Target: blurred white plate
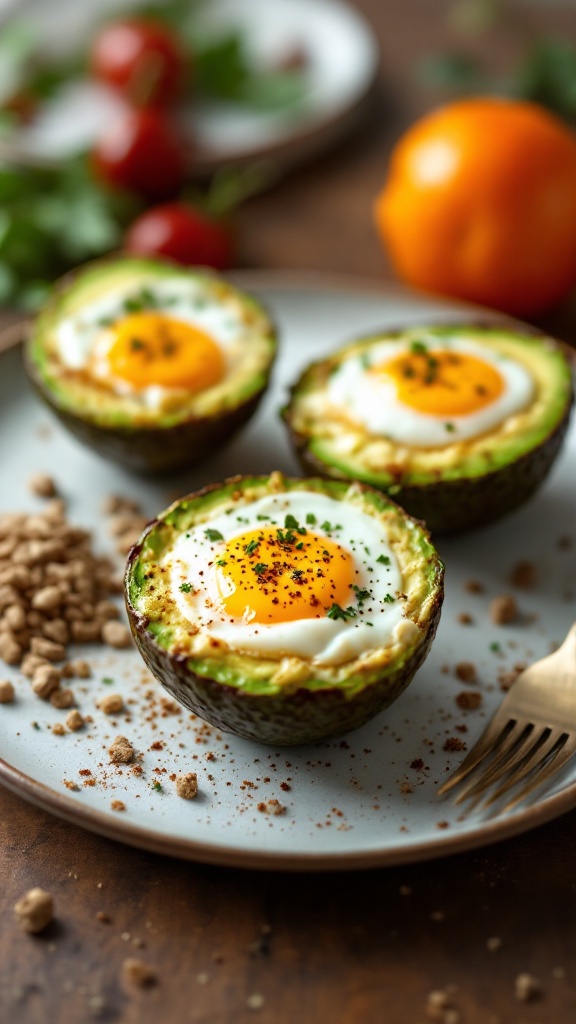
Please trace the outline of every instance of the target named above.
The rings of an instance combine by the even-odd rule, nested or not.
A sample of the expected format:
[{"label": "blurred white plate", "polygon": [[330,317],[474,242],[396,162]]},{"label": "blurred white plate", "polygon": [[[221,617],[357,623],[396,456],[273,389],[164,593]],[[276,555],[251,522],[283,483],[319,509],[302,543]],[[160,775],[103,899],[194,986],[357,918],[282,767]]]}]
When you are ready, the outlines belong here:
[{"label": "blurred white plate", "polygon": [[[256,67],[269,66],[296,49],[306,54],[306,95],[303,103],[290,109],[266,113],[238,105],[200,101],[182,112],[182,130],[190,143],[190,169],[193,174],[205,174],[218,166],[270,158],[287,165],[312,155],[335,139],[349,124],[375,78],[378,61],[376,40],[360,14],[341,0],[213,0],[201,14],[204,32],[217,39],[232,28],[241,30]],[[11,140],[21,154],[40,161],[62,157],[87,148],[118,113],[123,106],[110,92],[85,79],[66,86],[59,95],[45,104],[35,120]],[[35,28],[47,53],[72,52],[90,37],[91,29],[110,12],[127,11],[138,0],[102,0],[79,3],[75,0],[37,0],[11,7],[14,14]]]},{"label": "blurred white plate", "polygon": [[[456,739],[470,747],[502,697],[497,681],[499,672],[548,653],[551,643],[562,641],[574,617],[574,581],[576,577],[576,430],[572,428],[567,446],[540,494],[514,515],[489,528],[437,545],[446,565],[446,599],[439,630],[429,658],[399,700],[369,724],[345,737],[311,747],[274,749],[215,731],[186,713],[162,714],[163,689],[153,681],[136,652],[87,651],[94,670],[92,680],[72,682],[82,714],[94,717],[85,732],[57,737],[49,729],[65,715],[33,696],[28,682],[2,664],[0,672],[15,679],[17,701],[0,707],[0,780],[15,792],[70,821],[132,845],[193,859],[238,866],[325,870],[407,862],[474,847],[527,830],[576,806],[576,767],[572,766],[532,806],[489,820],[476,811],[466,817],[447,800],[438,801],[435,791],[464,755],[451,749]],[[255,419],[238,438],[199,469],[162,483],[150,483],[126,474],[79,446],[49,416],[28,387],[17,348],[0,355],[0,510],[39,507],[25,488],[28,477],[39,468],[54,475],[66,499],[71,521],[94,528],[99,548],[111,545],[100,510],[103,497],[116,492],[137,498],[150,518],[179,494],[238,472],[298,471],[278,415],[289,385],[308,361],[363,333],[408,322],[477,320],[479,311],[390,287],[374,288],[345,280],[244,273],[236,281],[260,297],[278,320],[282,345],[273,385]],[[490,623],[490,598],[509,590],[511,567],[527,558],[539,568],[539,585],[532,591],[516,591],[522,621],[502,628]],[[454,666],[463,660],[476,663],[483,704],[477,711],[461,710],[454,699],[466,687],[455,677]],[[142,754],[143,776],[110,765],[107,748],[118,733],[127,735]],[[193,803],[177,797],[170,774],[196,770],[201,793]],[[129,712],[111,721],[96,708],[95,700],[109,691],[122,692]],[[277,818],[258,811],[258,803],[274,798],[287,809]],[[472,578],[484,584],[485,594],[469,594],[464,583]],[[458,623],[462,610],[474,616],[474,626]],[[120,799],[127,805],[123,813],[113,812],[111,802]],[[567,534],[573,539],[571,549],[558,544]],[[78,784],[78,791],[67,790],[65,781]],[[159,779],[163,792],[152,788]]]}]

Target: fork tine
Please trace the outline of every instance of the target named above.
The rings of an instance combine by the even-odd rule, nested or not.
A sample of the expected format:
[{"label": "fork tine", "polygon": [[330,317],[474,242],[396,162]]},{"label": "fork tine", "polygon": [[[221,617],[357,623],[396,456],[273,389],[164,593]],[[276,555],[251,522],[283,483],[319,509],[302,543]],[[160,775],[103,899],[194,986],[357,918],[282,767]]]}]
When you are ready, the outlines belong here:
[{"label": "fork tine", "polygon": [[438,797],[443,795],[464,779],[495,749],[497,744],[505,737],[508,726],[512,728],[509,715],[501,712],[501,708],[489,722],[484,731],[466,756],[457,770],[442,785],[437,792]]},{"label": "fork tine", "polygon": [[566,740],[566,733],[561,729],[552,730],[544,729],[539,732],[529,751],[519,753],[516,757],[512,759],[508,767],[509,773],[508,778],[501,782],[485,801],[484,806],[489,806],[522,781],[540,766],[544,767],[551,755],[558,752],[564,747]]},{"label": "fork tine", "polygon": [[542,785],[559,773],[576,752],[576,737],[570,735],[564,745],[557,747],[556,751],[552,751],[552,755],[543,769],[529,778],[519,792],[513,796],[506,804],[502,810],[509,810],[516,806]]},{"label": "fork tine", "polygon": [[467,799],[480,795],[513,767],[525,755],[526,745],[532,737],[533,727],[529,722],[513,722],[512,726],[494,748],[495,755],[485,768],[478,772],[461,791],[455,799],[455,803],[461,803]]}]

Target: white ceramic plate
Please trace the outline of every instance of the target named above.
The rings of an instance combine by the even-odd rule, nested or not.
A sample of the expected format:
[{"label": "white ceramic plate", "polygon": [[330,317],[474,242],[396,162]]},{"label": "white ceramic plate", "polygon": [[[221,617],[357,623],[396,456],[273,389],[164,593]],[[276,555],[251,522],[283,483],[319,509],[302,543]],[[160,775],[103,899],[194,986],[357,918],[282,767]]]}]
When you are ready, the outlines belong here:
[{"label": "white ceramic plate", "polygon": [[[529,807],[491,820],[475,812],[464,818],[450,802],[436,799],[437,787],[458,764],[463,754],[443,749],[454,738],[471,746],[501,697],[497,675],[518,662],[540,657],[564,637],[574,616],[576,434],[575,430],[545,487],[529,505],[498,525],[438,545],[446,564],[446,600],[438,635],[429,658],[400,699],[370,724],[346,737],[308,748],[275,749],[221,734],[184,713],[166,715],[162,708],[163,690],[151,678],[135,652],[90,652],[94,678],[74,684],[81,712],[94,718],[86,732],[57,737],[49,730],[64,714],[32,696],[28,682],[1,666],[17,683],[17,702],[0,707],[0,778],[12,790],[70,821],[134,845],[189,858],[227,864],[292,869],[322,869],[367,866],[420,859],[480,845],[533,827],[576,805],[576,767],[566,771],[551,790]],[[41,468],[54,475],[68,503],[71,520],[94,528],[100,549],[111,546],[100,511],[103,496],[117,492],[137,497],[150,517],[180,493],[237,472],[297,470],[277,415],[288,385],[311,358],[324,355],[349,338],[381,327],[422,320],[461,320],[472,315],[465,308],[390,288],[374,290],[349,282],[268,274],[237,274],[237,281],[255,292],[273,312],[281,328],[282,348],[273,386],[255,420],[236,441],[198,470],[165,483],[146,483],[112,467],[68,437],[36,401],[25,379],[18,348],[0,356],[0,506],[5,509],[35,508],[41,503],[27,492],[28,475]],[[527,558],[539,568],[539,584],[532,591],[515,591],[523,618],[517,626],[494,626],[488,616],[489,599],[510,589],[511,567]],[[477,711],[461,711],[454,699],[465,688],[453,674],[459,661],[476,663],[484,705]],[[106,748],[118,732],[128,736],[142,755],[142,777],[110,764]],[[123,693],[130,713],[112,722],[94,707],[97,698],[112,689]],[[190,770],[198,772],[200,795],[193,803],[177,797],[169,775]],[[257,804],[272,798],[280,800],[287,812],[274,818],[257,810]],[[465,583],[472,578],[485,584],[484,595],[467,593]],[[458,615],[467,610],[475,625],[460,625]],[[110,810],[114,799],[125,802],[125,813]],[[572,536],[572,549],[558,545],[565,536]],[[78,791],[66,789],[65,780],[78,784]],[[113,688],[101,681],[113,677]],[[163,792],[152,786],[160,779]]]},{"label": "white ceramic plate", "polygon": [[[269,67],[298,48],[308,56],[305,70],[306,96],[301,106],[279,111],[265,112],[220,102],[200,102],[181,112],[182,130],[191,143],[190,172],[202,174],[229,163],[247,162],[266,157],[286,165],[311,155],[335,137],[346,127],[374,79],[378,60],[376,40],[358,12],[339,0],[212,0],[201,15],[202,31],[211,38],[220,38],[231,28],[240,29],[250,51],[254,67]],[[42,108],[36,120],[13,140],[20,152],[38,160],[62,157],[87,148],[122,109],[111,93],[86,80],[72,83]],[[36,0],[15,9],[15,14],[34,25],[48,52],[74,51],[90,37],[92,27],[110,13],[127,10],[139,0],[90,0],[79,5],[75,0]]]}]

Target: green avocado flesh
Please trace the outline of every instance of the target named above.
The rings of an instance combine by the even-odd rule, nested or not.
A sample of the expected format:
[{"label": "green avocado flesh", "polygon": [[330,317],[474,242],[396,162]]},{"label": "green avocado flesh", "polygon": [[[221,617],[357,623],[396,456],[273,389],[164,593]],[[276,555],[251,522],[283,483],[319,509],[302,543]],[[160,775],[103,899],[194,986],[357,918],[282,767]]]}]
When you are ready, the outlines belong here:
[{"label": "green avocado flesh", "polygon": [[[38,392],[74,436],[101,454],[142,472],[165,472],[190,465],[209,455],[251,417],[267,385],[276,350],[276,332],[269,315],[255,300],[209,270],[181,268],[171,262],[125,256],[93,263],[62,280],[34,324],[24,352],[28,373]],[[127,353],[121,353],[122,368],[109,360],[113,347],[123,335]],[[207,337],[208,354],[194,355],[198,332]],[[206,367],[215,357],[223,361],[219,371],[206,378]],[[142,327],[152,333],[142,337]],[[154,319],[156,327],[145,326]],[[153,377],[160,366],[160,378]]]},{"label": "green avocado flesh", "polygon": [[[294,744],[320,740],[360,726],[397,698],[426,657],[437,627],[443,598],[443,567],[425,529],[383,494],[364,485],[316,479],[300,480],[274,473],[267,477],[238,477],[181,499],[151,523],[129,556],[125,580],[127,608],[135,640],[148,667],[175,698],[215,726],[248,738],[272,744]],[[286,587],[300,587],[300,598],[310,578],[293,566],[307,564],[297,558],[310,558],[308,574],[317,576],[328,595],[340,561],[350,557],[357,573],[361,564],[370,584],[389,572],[397,573],[398,590],[383,595],[350,584],[345,609],[327,598],[324,610],[292,623],[294,641],[278,641],[271,628],[272,643],[262,649],[244,634],[221,635],[202,620],[202,611],[188,612],[181,591],[210,605],[210,588],[218,567],[227,565],[229,540],[209,524],[229,523],[232,534],[245,544],[239,557],[243,575],[237,591],[250,608],[250,592],[270,593],[270,608],[279,601],[271,596],[283,593],[260,574],[281,563],[271,561],[270,544],[278,545]],[[178,586],[174,573],[181,544],[201,545],[200,536],[216,546],[208,564]],[[316,630],[316,621],[346,646],[333,658],[294,649],[306,629]],[[343,539],[326,572],[314,566],[306,546],[319,542],[322,558],[316,561],[329,563],[330,531],[353,531],[363,555],[350,555],[350,541]],[[299,500],[310,510],[305,518],[256,516],[257,509],[286,507]],[[364,539],[377,536],[392,554],[379,554],[376,542],[369,548]],[[254,529],[253,551],[239,531]],[[394,627],[380,634],[385,615],[393,616]],[[362,647],[347,648],[352,635]],[[329,619],[351,620],[333,627]],[[320,520],[328,508],[332,522]],[[364,646],[366,635],[378,640]],[[213,621],[222,622],[218,608]],[[256,626],[257,634],[269,628]]]},{"label": "green avocado flesh", "polygon": [[[304,470],[339,479],[360,480],[389,494],[411,514],[423,520],[432,534],[456,532],[488,524],[523,504],[542,483],[559,451],[568,425],[573,397],[571,366],[561,344],[549,338],[504,327],[465,325],[420,325],[406,330],[371,336],[348,345],[327,358],[308,367],[292,389],[290,399],[282,414]],[[333,400],[334,381],[353,360],[369,368],[374,349],[405,343],[407,350],[429,360],[432,371],[422,384],[435,383],[433,352],[450,351],[463,340],[485,352],[495,366],[517,366],[531,384],[531,393],[523,405],[503,414],[497,422],[479,419],[475,435],[455,437],[455,422],[466,417],[438,413],[439,427],[445,428],[445,436],[429,441],[427,423],[421,429],[426,442],[411,436],[410,441],[394,439],[394,428],[376,429]],[[407,376],[415,373],[412,366],[404,370]],[[399,415],[396,409],[389,414],[392,419]]]}]

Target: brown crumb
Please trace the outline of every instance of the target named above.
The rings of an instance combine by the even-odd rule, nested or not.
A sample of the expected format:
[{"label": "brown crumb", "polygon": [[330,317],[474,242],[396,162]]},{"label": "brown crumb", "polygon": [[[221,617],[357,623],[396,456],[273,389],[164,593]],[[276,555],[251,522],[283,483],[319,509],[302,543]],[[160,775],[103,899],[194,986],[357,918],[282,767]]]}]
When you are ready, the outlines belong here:
[{"label": "brown crumb", "polygon": [[15,697],[15,691],[12,682],[8,680],[2,680],[0,683],[0,704],[8,704],[13,702]]},{"label": "brown crumb", "polygon": [[286,814],[286,807],[280,803],[277,799],[273,798],[266,801],[258,803],[257,808],[259,812],[275,816]]},{"label": "brown crumb", "polygon": [[109,748],[110,759],[117,764],[128,763],[134,758],[134,750],[131,743],[126,737],[119,735],[115,739]]},{"label": "brown crumb", "polygon": [[54,735],[62,736],[66,734],[66,729],[62,723],[58,722],[53,725],[51,730]]},{"label": "brown crumb", "polygon": [[541,983],[534,977],[528,973],[520,973],[515,980],[515,998],[519,1001],[524,1002],[528,1002],[538,998],[542,993]]},{"label": "brown crumb", "polygon": [[118,799],[116,799],[111,801],[111,806],[110,804],[112,810],[118,812],[122,812],[126,810],[126,806],[124,802]]},{"label": "brown crumb", "polygon": [[502,944],[502,939],[496,936],[488,938],[486,945],[487,949],[491,952],[495,952],[501,948]]},{"label": "brown crumb", "polygon": [[462,691],[456,696],[455,700],[458,707],[467,710],[476,710],[482,702],[482,694],[476,691]]},{"label": "brown crumb", "polygon": [[513,686],[519,676],[520,672],[514,669],[515,670],[502,670],[498,675],[498,682],[500,690],[506,692]]},{"label": "brown crumb", "polygon": [[70,711],[65,720],[67,728],[71,731],[77,731],[82,728],[84,724],[84,720],[77,708]]},{"label": "brown crumb", "polygon": [[31,934],[37,934],[46,928],[53,921],[53,900],[51,895],[39,886],[28,891],[16,904],[14,909],[16,917],[23,930]]},{"label": "brown crumb", "polygon": [[500,595],[493,599],[490,606],[490,617],[492,622],[496,624],[503,625],[516,621],[518,617],[518,609],[516,601],[514,597],[510,595]]},{"label": "brown crumb", "polygon": [[193,772],[190,772],[183,775],[178,776],[176,780],[176,791],[179,796],[184,799],[190,800],[196,797],[198,790],[197,774]]},{"label": "brown crumb", "polygon": [[407,782],[403,782],[400,787],[400,794],[407,795],[413,793],[413,787]]},{"label": "brown crumb", "polygon": [[32,688],[35,694],[42,699],[47,700],[55,690],[60,686],[61,672],[52,665],[46,664],[38,667],[34,673],[32,680]]},{"label": "brown crumb", "polygon": [[71,707],[75,702],[74,694],[72,690],[68,688],[58,688],[51,693],[49,699],[51,704],[58,709],[66,709]]},{"label": "brown crumb", "polygon": [[142,988],[151,987],[157,983],[157,974],[147,963],[137,958],[127,958],[123,961],[122,968],[122,975],[123,979],[127,984]]},{"label": "brown crumb", "polygon": [[115,714],[120,712],[124,709],[124,704],[122,695],[117,693],[103,695],[97,702],[98,708],[106,714]]},{"label": "brown crumb", "polygon": [[454,672],[457,678],[463,682],[472,683],[476,682],[477,678],[477,670],[474,663],[466,661],[463,661],[456,664]]},{"label": "brown crumb", "polygon": [[474,622],[473,616],[466,612],[462,612],[457,616],[457,620],[460,624],[465,625],[472,625]]},{"label": "brown crumb", "polygon": [[102,923],[110,924],[112,920],[108,913],[102,911],[98,911],[95,916],[98,921]]},{"label": "brown crumb", "polygon": [[477,594],[483,594],[485,591],[485,587],[480,581],[472,579],[468,579],[464,584],[464,588],[467,592]]},{"label": "brown crumb", "polygon": [[526,561],[521,561],[514,566],[511,573],[510,580],[511,584],[516,587],[522,589],[529,589],[535,586],[537,579],[537,571],[536,567],[533,563]]},{"label": "brown crumb", "polygon": [[73,676],[80,678],[88,678],[92,675],[89,663],[83,659],[77,659],[69,663]]},{"label": "brown crumb", "polygon": [[129,629],[126,625],[114,620],[106,620],[101,627],[101,638],[104,643],[114,648],[121,649],[129,647],[132,642],[132,637]]},{"label": "brown crumb", "polygon": [[57,489],[53,478],[46,474],[41,472],[37,472],[30,477],[28,481],[28,487],[31,492],[38,497],[51,498],[56,497],[57,493]]},{"label": "brown crumb", "polygon": [[462,740],[457,737],[449,737],[445,742],[443,746],[443,750],[449,752],[456,752],[466,750],[466,744]]}]

